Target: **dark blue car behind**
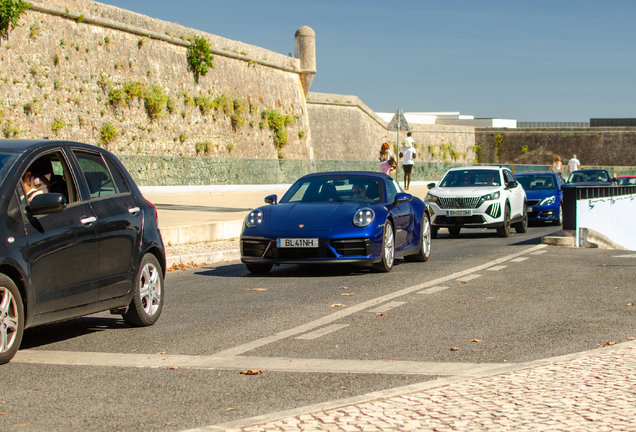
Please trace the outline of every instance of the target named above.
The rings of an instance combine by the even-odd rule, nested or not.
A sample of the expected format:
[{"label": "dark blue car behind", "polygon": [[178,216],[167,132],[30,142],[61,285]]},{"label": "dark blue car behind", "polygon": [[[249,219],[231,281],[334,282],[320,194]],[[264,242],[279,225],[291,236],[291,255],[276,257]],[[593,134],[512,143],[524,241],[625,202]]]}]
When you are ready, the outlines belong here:
[{"label": "dark blue car behind", "polygon": [[563,217],[562,203],[563,197],[562,187],[564,183],[563,179],[559,174],[550,172],[515,173],[515,177],[525,190],[527,198],[527,210],[529,222],[551,222],[555,225],[562,225]]}]

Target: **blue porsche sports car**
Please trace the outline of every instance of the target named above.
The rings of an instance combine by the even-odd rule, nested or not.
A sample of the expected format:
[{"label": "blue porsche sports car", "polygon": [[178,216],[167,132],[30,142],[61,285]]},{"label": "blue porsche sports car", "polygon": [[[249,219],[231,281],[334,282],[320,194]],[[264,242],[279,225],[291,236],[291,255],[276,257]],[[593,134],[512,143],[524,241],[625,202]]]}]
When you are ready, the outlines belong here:
[{"label": "blue porsche sports car", "polygon": [[556,225],[562,225],[563,219],[563,209],[562,207],[564,182],[560,174],[549,172],[533,172],[531,173],[522,173],[514,174],[515,178],[523,187],[526,193],[527,199],[527,212],[529,222],[544,222],[549,221]]},{"label": "blue porsche sports car", "polygon": [[252,210],[246,218],[241,238],[241,259],[250,272],[261,273],[269,272],[274,264],[335,263],[352,263],[372,266],[376,272],[390,272],[396,257],[403,257],[408,261],[428,261],[431,249],[431,236],[429,212],[423,201],[402,191],[398,183],[386,174],[373,172],[327,172],[307,175],[297,180],[278,202],[276,194],[264,198],[269,205]]}]

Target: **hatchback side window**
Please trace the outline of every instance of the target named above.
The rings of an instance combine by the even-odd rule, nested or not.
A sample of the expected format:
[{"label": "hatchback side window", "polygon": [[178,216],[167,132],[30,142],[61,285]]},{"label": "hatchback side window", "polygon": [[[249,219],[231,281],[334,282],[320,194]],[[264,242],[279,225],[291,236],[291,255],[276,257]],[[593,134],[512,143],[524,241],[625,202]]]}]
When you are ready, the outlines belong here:
[{"label": "hatchback side window", "polygon": [[28,204],[34,196],[45,193],[59,193],[65,196],[67,203],[72,203],[78,200],[73,178],[65,159],[61,152],[57,151],[39,157],[31,162],[22,176],[22,183],[19,188],[19,196],[24,199],[24,203]]},{"label": "hatchback side window", "polygon": [[115,184],[107,167],[105,162],[99,154],[89,153],[74,151],[89,188],[90,198],[96,198],[103,197],[117,194]]},{"label": "hatchback side window", "polygon": [[114,180],[116,188],[118,193],[126,193],[131,191],[125,179],[119,170],[115,165],[108,157],[104,156],[104,160],[105,160],[112,176]]}]

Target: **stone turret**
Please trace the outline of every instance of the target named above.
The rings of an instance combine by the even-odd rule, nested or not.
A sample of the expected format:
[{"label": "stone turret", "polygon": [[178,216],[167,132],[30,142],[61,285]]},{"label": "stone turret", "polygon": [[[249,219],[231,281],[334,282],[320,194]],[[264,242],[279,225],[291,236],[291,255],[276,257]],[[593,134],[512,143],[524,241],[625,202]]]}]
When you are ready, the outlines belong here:
[{"label": "stone turret", "polygon": [[307,95],[315,74],[316,74],[316,61],[315,38],[315,33],[309,26],[303,26],[296,31],[295,36],[295,57],[300,60],[301,71],[300,76],[305,96]]}]

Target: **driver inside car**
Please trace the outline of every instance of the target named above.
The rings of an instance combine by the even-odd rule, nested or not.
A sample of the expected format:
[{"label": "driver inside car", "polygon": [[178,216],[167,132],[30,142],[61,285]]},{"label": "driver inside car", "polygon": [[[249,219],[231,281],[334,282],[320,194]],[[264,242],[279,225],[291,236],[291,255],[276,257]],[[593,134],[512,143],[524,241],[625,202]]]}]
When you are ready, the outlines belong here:
[{"label": "driver inside car", "polygon": [[49,192],[49,187],[51,184],[51,180],[53,173],[52,165],[49,159],[41,158],[33,162],[29,167],[23,176],[23,184],[28,204],[37,195]]}]

